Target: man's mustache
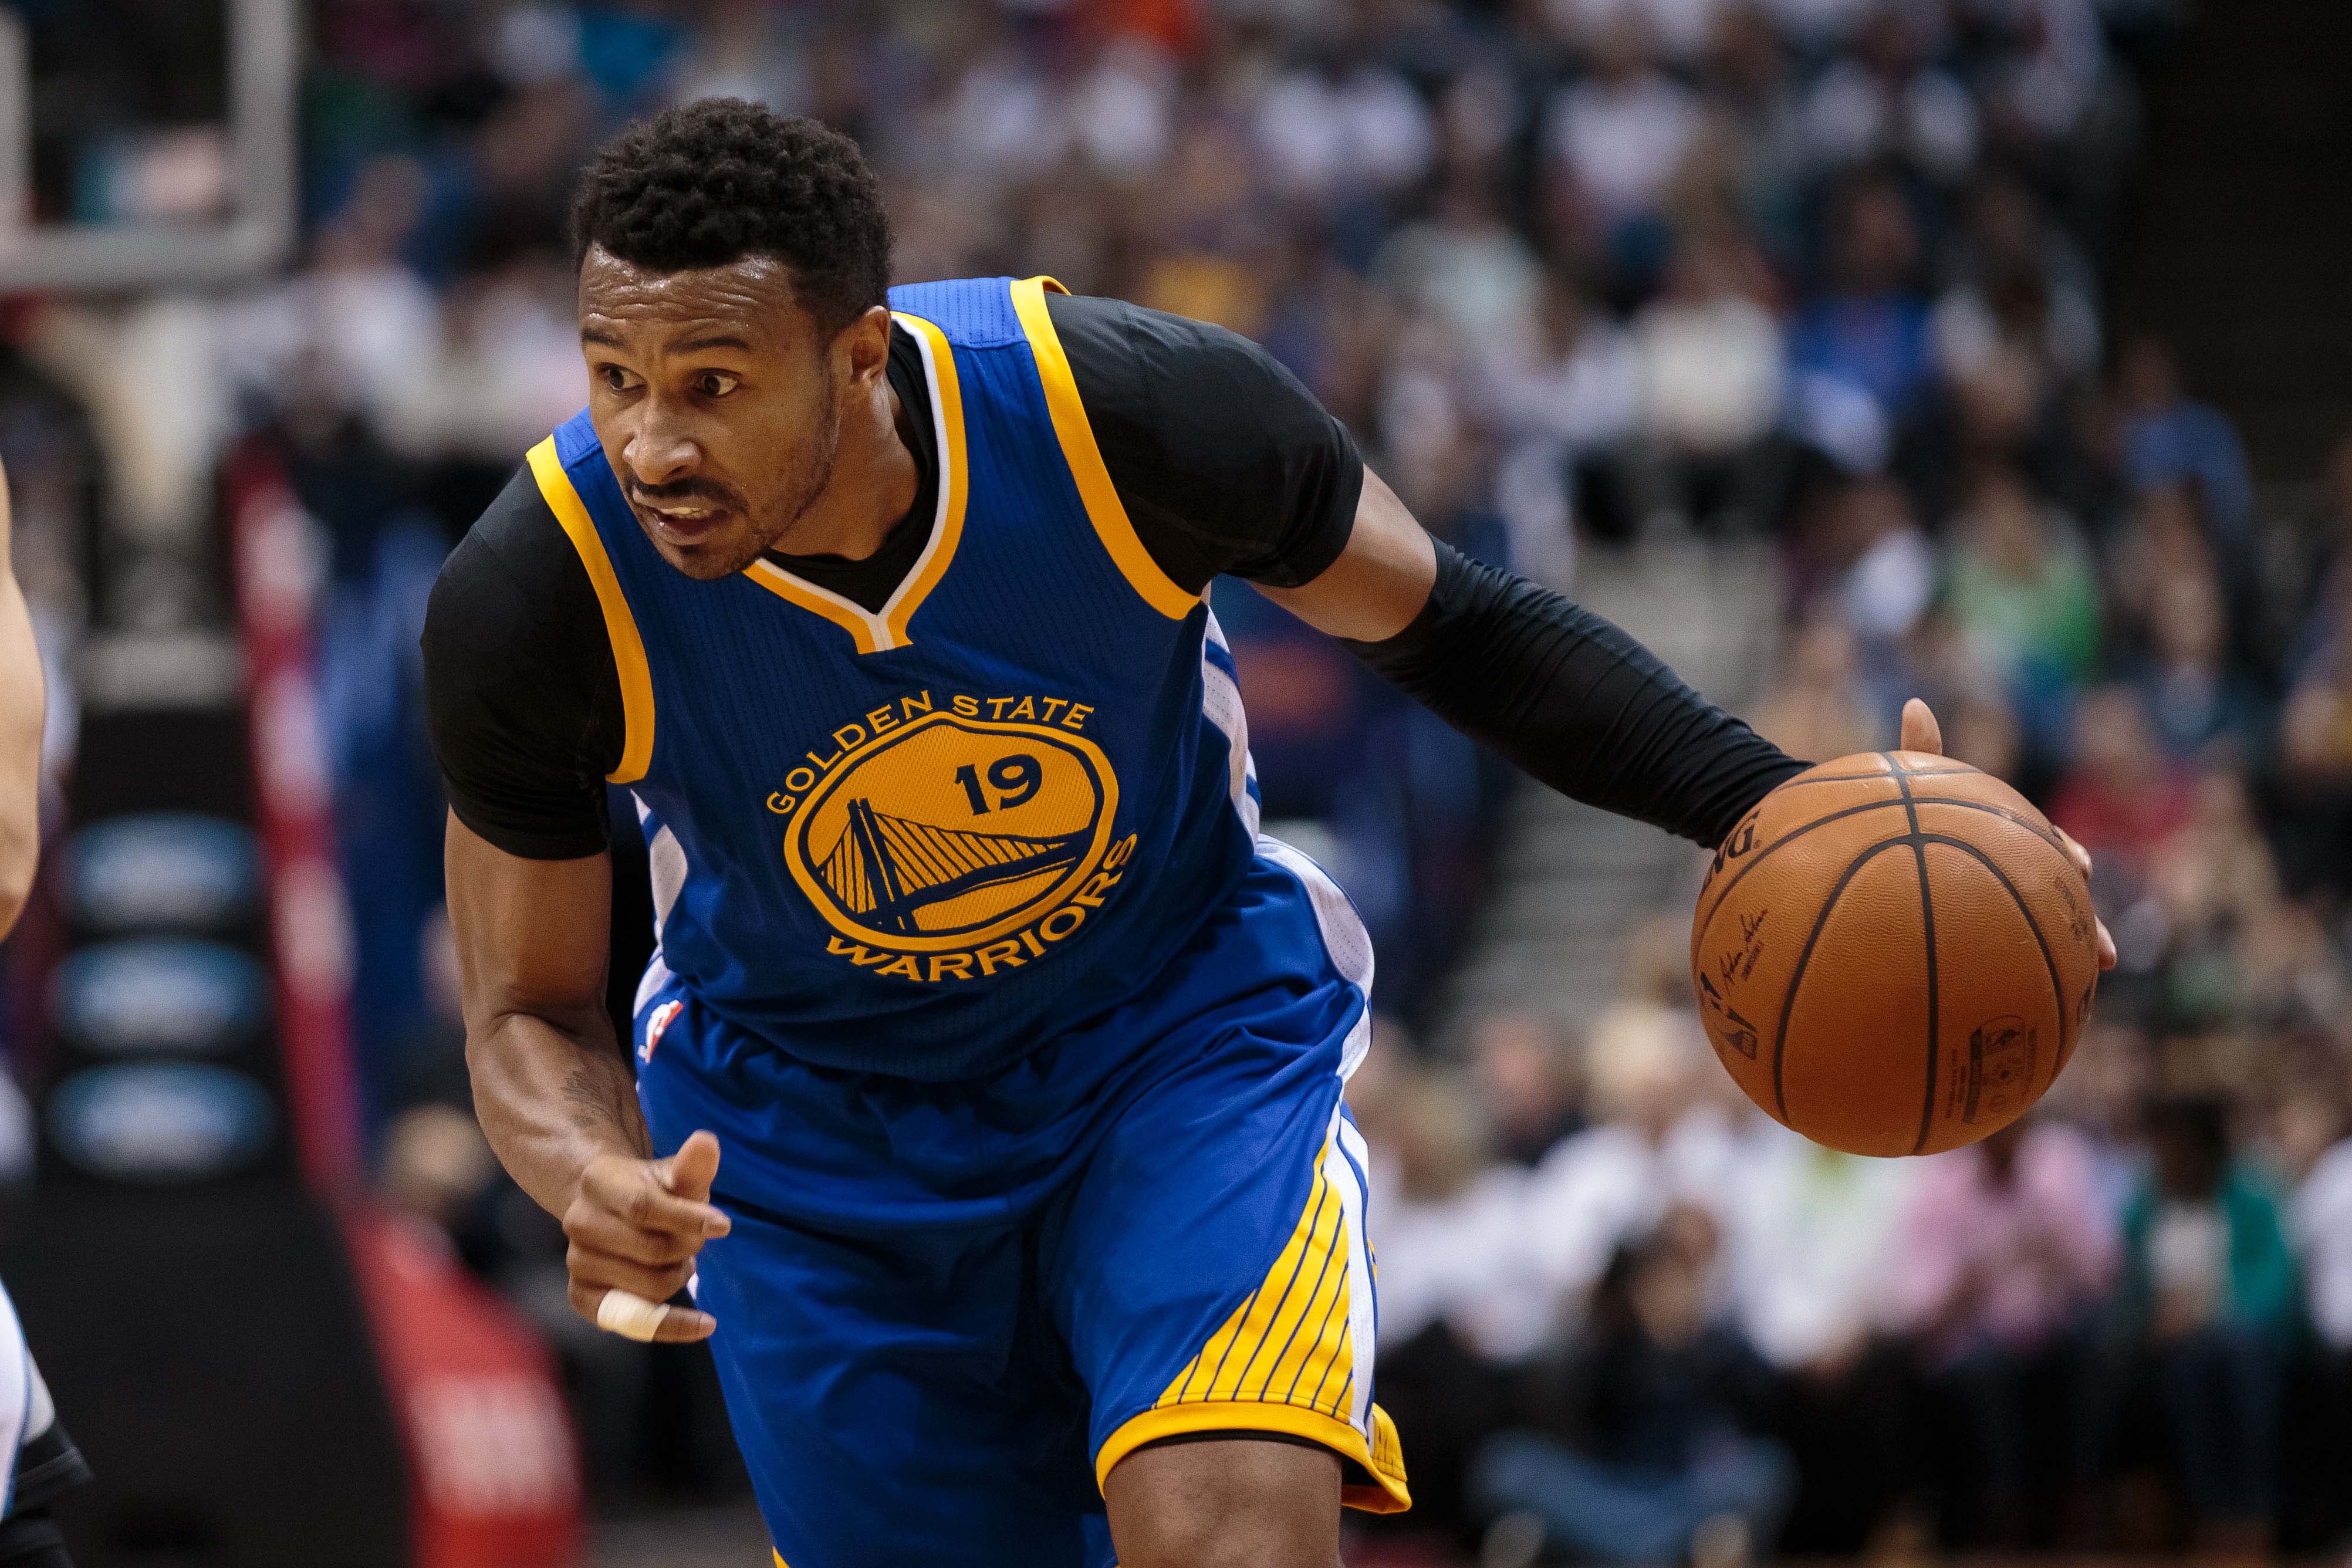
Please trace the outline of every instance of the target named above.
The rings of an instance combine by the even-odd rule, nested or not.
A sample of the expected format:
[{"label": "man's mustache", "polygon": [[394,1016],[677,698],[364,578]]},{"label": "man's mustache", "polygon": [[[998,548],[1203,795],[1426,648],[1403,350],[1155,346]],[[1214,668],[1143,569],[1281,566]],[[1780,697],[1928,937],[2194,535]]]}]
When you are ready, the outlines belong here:
[{"label": "man's mustache", "polygon": [[658,486],[649,486],[633,482],[627,487],[631,499],[656,507],[695,501],[703,502],[716,509],[741,510],[740,500],[728,489],[699,480],[682,480]]}]

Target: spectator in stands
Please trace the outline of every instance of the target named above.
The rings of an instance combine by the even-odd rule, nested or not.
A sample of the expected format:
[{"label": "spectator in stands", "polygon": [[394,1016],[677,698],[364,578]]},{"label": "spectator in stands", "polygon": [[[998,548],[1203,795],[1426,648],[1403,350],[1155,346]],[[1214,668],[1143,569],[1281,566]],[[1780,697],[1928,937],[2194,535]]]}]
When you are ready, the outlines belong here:
[{"label": "spectator in stands", "polygon": [[2130,688],[2110,685],[2088,691],[2076,704],[2073,721],[2072,765],[2061,780],[2051,806],[2051,819],[2091,850],[2100,868],[2094,891],[2106,908],[2120,907],[2149,881],[2157,847],[2188,819],[2191,800],[2190,783],[2165,756],[2143,703]]},{"label": "spectator in stands", "polygon": [[[2096,1452],[2093,1411],[2084,1384],[2087,1317],[2112,1280],[2118,1255],[2115,1217],[2103,1204],[2087,1141],[2062,1123],[2029,1116],[1975,1145],[1928,1160],[1902,1230],[1895,1283],[1899,1321],[1918,1339],[1933,1388],[1957,1415],[1965,1450],[1946,1458],[1946,1473],[1980,1481],[1945,1489],[1945,1536],[1957,1544],[2013,1549],[2024,1543],[2030,1498],[2059,1494],[2071,1482],[2088,1479]],[[2051,1441],[2035,1441],[2035,1415],[2053,1396],[2064,1416]]]},{"label": "spectator in stands", "polygon": [[1783,1448],[1755,1433],[1766,1408],[1769,1369],[1708,1310],[1708,1282],[1717,1247],[1715,1226],[1702,1210],[1674,1209],[1646,1236],[1618,1247],[1595,1289],[1582,1331],[1530,1372],[1529,1428],[1502,1433],[1486,1445],[1474,1462],[1473,1498],[1496,1523],[1487,1535],[1486,1563],[1532,1563],[1543,1553],[1565,1552],[1613,1563],[1692,1563],[1697,1568],[1742,1563],[1769,1552],[1794,1493],[1794,1466]]},{"label": "spectator in stands", "polygon": [[1810,621],[1825,616],[1843,621],[1854,639],[1863,681],[1862,700],[1874,713],[1895,711],[1903,697],[1942,690],[1932,679],[1924,681],[1906,647],[1927,632],[1941,567],[1930,542],[1916,522],[1911,500],[1901,486],[1882,474],[1816,479],[1801,488],[1789,554],[1786,599]]},{"label": "spectator in stands", "polygon": [[1979,89],[1990,135],[2026,157],[2053,150],[2073,139],[2101,88],[2105,72],[2105,47],[2093,0],[1972,0],[1958,8],[1977,20],[1989,36]]},{"label": "spectator in stands", "polygon": [[[1630,536],[1639,524],[1633,466],[1644,399],[1643,360],[1632,336],[1611,318],[1572,269],[1557,264],[1546,275],[1534,331],[1524,334],[1496,334],[1479,342],[1480,415],[1505,444],[1505,482],[1549,485],[1556,510],[1547,527],[1565,533],[1570,504],[1583,501],[1612,515],[1582,521],[1614,537]],[[1559,552],[1545,541],[1531,538],[1524,552],[1534,561]]]},{"label": "spectator in stands", "polygon": [[2096,579],[2070,521],[2035,496],[2021,475],[2012,468],[1996,468],[1979,477],[1958,521],[1948,585],[1951,612],[1978,657],[2008,687],[2030,731],[2053,735],[2062,724],[2068,697],[2089,676],[2099,647],[2100,611]]},{"label": "spectator in stands", "polygon": [[2229,657],[2229,626],[2221,585],[2209,572],[2170,574],[2154,587],[2148,656],[2132,678],[2160,746],[2170,758],[2182,763],[2216,751],[2240,762],[2251,762],[2259,744],[2263,719],[2262,693],[2236,669]]},{"label": "spectator in stands", "polygon": [[1779,424],[1785,394],[1785,344],[1779,321],[1759,295],[1769,279],[1750,247],[1728,227],[1711,226],[1687,233],[1674,252],[1660,295],[1640,311],[1633,331],[1643,389],[1643,424],[1662,466],[1669,505],[1683,520],[1720,531],[1762,531],[1779,520],[1782,459],[1767,439]]},{"label": "spectator in stands", "polygon": [[1819,79],[1805,108],[1805,126],[1816,164],[1832,170],[1886,161],[1936,184],[1956,184],[1975,161],[1979,135],[1978,109],[1964,86],[1927,59],[1926,8],[1903,5],[1900,0],[1878,0],[1864,16],[1850,53],[1831,65]]},{"label": "spectator in stands", "polygon": [[1844,618],[1832,613],[1814,615],[1797,631],[1778,685],[1753,713],[1755,728],[1790,755],[1824,761],[1874,749],[1885,731],[1862,679],[1854,634]]},{"label": "spectator in stands", "polygon": [[2160,847],[2152,870],[2150,909],[2166,942],[2158,972],[2160,1024],[2170,1032],[2192,1034],[2246,1026],[2289,1016],[2311,1000],[2328,1001],[2326,974],[2341,968],[2310,916],[2284,900],[2276,864],[2256,819],[2245,781],[2231,769],[2213,766],[2196,777],[2189,817]]},{"label": "spectator in stands", "polygon": [[1765,245],[1785,265],[1801,258],[1805,245],[1803,192],[1809,168],[1801,110],[1802,100],[1788,48],[1767,12],[1754,0],[1728,0],[1715,12],[1702,78],[1705,107],[1719,121],[1717,134],[1727,136],[1737,153],[1737,206]]},{"label": "spectator in stands", "polygon": [[1840,193],[1833,205],[1829,287],[1801,309],[1791,333],[1791,363],[1800,374],[1813,374],[1867,394],[1885,419],[1897,422],[1909,412],[1930,371],[1927,306],[1916,290],[1920,240],[1900,187],[1887,177],[1871,175],[1853,178]]},{"label": "spectator in stands", "polygon": [[2077,248],[2047,226],[2030,190],[2011,174],[1988,171],[1974,181],[1966,204],[1962,240],[1955,257],[1958,272],[1937,305],[1935,326],[1937,358],[1949,374],[1966,376],[1984,367],[2003,342],[2025,348],[2038,365],[2066,378],[2095,373],[2102,350],[2095,281]]},{"label": "spectator in stands", "polygon": [[1591,76],[1560,90],[1549,109],[1547,136],[1567,237],[1574,237],[1609,259],[1617,276],[1653,276],[1665,239],[1659,221],[1667,190],[1700,130],[1700,112],[1691,91],[1661,71],[1656,62],[1647,20],[1637,9],[1621,8],[1597,29],[1590,43]]},{"label": "spectator in stands", "polygon": [[1411,1060],[1411,1041],[1383,1019],[1376,1047],[1349,1086],[1350,1107],[1370,1149],[1369,1236],[1381,1269],[1381,1399],[1395,1419],[1412,1424],[1416,1521],[1443,1531],[1468,1530],[1464,1481],[1473,1451],[1507,1420],[1511,1363],[1542,1342],[1556,1322],[1556,1305],[1526,1275],[1520,1218],[1521,1172],[1488,1161],[1475,1107],[1460,1078]]},{"label": "spectator in stands", "polygon": [[1494,1009],[1480,1015],[1471,1026],[1466,1048],[1471,1082],[1497,1153],[1505,1162],[1533,1169],[1556,1145],[1582,1130],[1581,1058],[1574,1037],[1553,1019],[1524,1007]]},{"label": "spectator in stands", "polygon": [[[2320,1348],[2317,1371],[2322,1383],[2320,1405],[2326,1414],[2319,1433],[2335,1468],[2352,1436],[2352,1136],[2347,1136],[2322,1153],[2295,1190],[2291,1218],[2292,1233],[2306,1287],[2305,1307]],[[2339,1134],[2346,1131],[2340,1091],[2345,1070],[2339,1049],[2332,1048],[2322,1058],[2323,1070],[2332,1070],[2339,1084],[2338,1093],[2307,1098],[2326,1100]],[[2340,1471],[2328,1475],[2328,1485],[2340,1493]],[[2333,1523],[2340,1527],[2345,1521],[2340,1501]]]},{"label": "spectator in stands", "polygon": [[1741,1334],[1780,1372],[1784,1382],[1777,1426],[1797,1460],[1802,1480],[1786,1545],[1792,1552],[1856,1552],[1887,1514],[1906,1479],[1906,1401],[1903,1360],[1886,1338],[1886,1283],[1895,1263],[1897,1229],[1909,1205],[1919,1167],[1908,1162],[1874,1160],[1829,1151],[1759,1117],[1742,1142],[1735,1174],[1725,1191],[1731,1308]]},{"label": "spectator in stands", "polygon": [[1717,1211],[1734,1189],[1738,1148],[1721,1106],[1709,1098],[1720,1073],[1692,1010],[1624,1000],[1612,1006],[1590,1029],[1586,1054],[1588,1102],[1593,1125],[1558,1144],[1528,1177],[1522,1220],[1527,1267],[1547,1298],[1569,1312],[1594,1285],[1618,1243],[1654,1225],[1668,1205],[1685,1200]]},{"label": "spectator in stands", "polygon": [[[2287,843],[2297,852],[2285,856],[2290,877],[2299,888],[2325,879],[2352,854],[2352,617],[2344,613],[2352,604],[2352,562],[2337,558],[2324,574],[2326,588],[2309,614],[2301,640],[2304,646],[2281,716],[2277,754]],[[2347,502],[2352,504],[2352,442],[2340,458]]]},{"label": "spectator in stands", "polygon": [[1525,238],[1503,221],[1497,197],[1488,179],[1474,176],[1449,180],[1440,188],[1431,217],[1402,226],[1382,246],[1371,268],[1375,280],[1400,300],[1450,327],[1459,346],[1479,345],[1528,335],[1536,321],[1544,275]]},{"label": "spectator in stands", "polygon": [[2212,1097],[2160,1101],[2148,1115],[2154,1164],[2125,1214],[2125,1311],[2137,1331],[2142,1362],[2153,1384],[2171,1458],[2179,1470],[2201,1543],[2213,1548],[2260,1552],[2266,1544],[2276,1510],[2277,1444],[2287,1333],[2298,1304],[2296,1266],[2286,1243],[2279,1204],[2259,1166],[2232,1153],[2226,1104]]},{"label": "spectator in stands", "polygon": [[2119,367],[2118,386],[2126,419],[2122,433],[2126,475],[2137,489],[2189,482],[2195,484],[2213,527],[2223,539],[2242,542],[2252,524],[2252,495],[2251,473],[2242,444],[2231,422],[2214,407],[2186,397],[2172,353],[2156,338],[2141,337],[2126,346]]}]

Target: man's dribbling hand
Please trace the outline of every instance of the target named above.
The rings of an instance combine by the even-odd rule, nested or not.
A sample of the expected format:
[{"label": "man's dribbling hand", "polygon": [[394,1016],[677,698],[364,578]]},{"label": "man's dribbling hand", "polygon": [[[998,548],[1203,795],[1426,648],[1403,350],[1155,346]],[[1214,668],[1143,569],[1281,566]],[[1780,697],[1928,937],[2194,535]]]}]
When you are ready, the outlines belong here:
[{"label": "man's dribbling hand", "polygon": [[[686,1307],[658,1308],[686,1286],[704,1241],[726,1235],[731,1221],[708,1200],[719,1161],[719,1145],[711,1132],[698,1131],[668,1159],[646,1160],[615,1153],[602,1154],[587,1164],[562,1223],[568,1240],[569,1299],[576,1312],[611,1331],[665,1342],[700,1341],[717,1327],[709,1314]],[[637,1299],[606,1301],[614,1291]]]},{"label": "man's dribbling hand", "polygon": [[[1914,697],[1906,702],[1901,716],[1900,750],[1938,755],[1945,754],[1939,724],[1926,701]],[[2115,968],[2117,959],[2114,940],[2103,920],[2095,920],[2097,963],[2102,972]],[[2061,828],[2052,827],[2086,882],[2092,875],[2093,864],[2088,851]]]}]

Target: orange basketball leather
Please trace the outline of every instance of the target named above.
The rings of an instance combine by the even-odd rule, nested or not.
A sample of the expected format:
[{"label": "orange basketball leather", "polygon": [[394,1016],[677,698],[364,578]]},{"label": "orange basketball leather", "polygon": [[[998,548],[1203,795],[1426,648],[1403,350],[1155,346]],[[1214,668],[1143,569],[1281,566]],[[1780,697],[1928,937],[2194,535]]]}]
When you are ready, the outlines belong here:
[{"label": "orange basketball leather", "polygon": [[1776,789],[1732,831],[1710,868],[1694,916],[1691,954],[1697,1002],[1717,1055],[1752,1101],[1795,1131],[1833,1148],[1875,1156],[1934,1152],[1974,1142],[2016,1119],[2048,1089],[2072,1052],[2090,1011],[2098,973],[2089,889],[2043,816],[2006,784],[1968,765],[1933,755],[1897,752],[1856,755],[1821,764]]}]

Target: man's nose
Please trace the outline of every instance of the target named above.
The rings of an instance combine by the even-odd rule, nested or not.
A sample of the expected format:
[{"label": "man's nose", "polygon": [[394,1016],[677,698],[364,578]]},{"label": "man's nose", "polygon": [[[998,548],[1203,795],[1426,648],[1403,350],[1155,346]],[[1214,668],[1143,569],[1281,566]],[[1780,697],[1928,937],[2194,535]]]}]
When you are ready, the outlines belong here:
[{"label": "man's nose", "polygon": [[625,444],[622,456],[632,476],[642,485],[657,486],[676,480],[690,472],[699,458],[698,448],[681,419],[672,411],[649,403]]}]

